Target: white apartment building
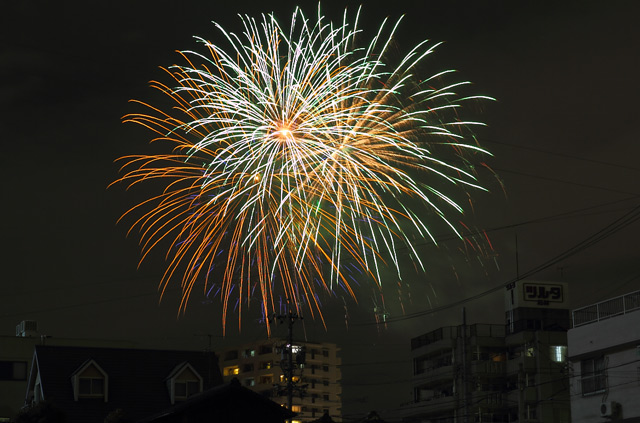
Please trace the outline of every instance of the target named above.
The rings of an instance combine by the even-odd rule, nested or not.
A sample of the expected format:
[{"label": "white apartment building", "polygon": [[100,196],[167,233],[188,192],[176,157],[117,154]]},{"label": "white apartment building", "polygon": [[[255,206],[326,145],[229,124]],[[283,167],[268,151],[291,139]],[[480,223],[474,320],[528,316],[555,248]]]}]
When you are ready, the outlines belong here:
[{"label": "white apartment building", "polygon": [[[293,349],[295,369],[293,379],[295,388],[291,410],[299,414],[294,421],[305,422],[316,420],[328,413],[334,421],[341,421],[341,359],[338,355],[339,349],[336,344],[293,341]],[[288,361],[283,351],[288,342],[283,339],[271,339],[243,345],[221,351],[219,361],[225,383],[235,377],[242,385],[261,393],[286,407],[288,399],[285,390],[286,384],[285,373],[280,363]],[[304,364],[297,361],[304,346]]]},{"label": "white apartment building", "polygon": [[573,327],[568,333],[568,353],[573,372],[571,383],[571,407],[572,421],[582,423],[599,422],[640,422],[640,290],[578,309],[572,311]]}]

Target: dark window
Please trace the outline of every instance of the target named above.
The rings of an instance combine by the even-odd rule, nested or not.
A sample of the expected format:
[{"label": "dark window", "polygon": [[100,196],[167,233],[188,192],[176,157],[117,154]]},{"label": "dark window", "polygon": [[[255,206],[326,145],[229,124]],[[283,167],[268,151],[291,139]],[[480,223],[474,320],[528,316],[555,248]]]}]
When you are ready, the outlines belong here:
[{"label": "dark window", "polygon": [[272,352],[272,347],[269,345],[262,345],[264,346],[260,346],[259,350],[259,354],[261,355],[263,354],[267,354]]},{"label": "dark window", "polygon": [[250,372],[254,370],[254,364],[250,363],[248,364],[244,364],[243,367],[243,372]]},{"label": "dark window", "polygon": [[0,361],[0,380],[14,380],[18,381],[27,379],[27,362],[21,361]]},{"label": "dark window", "polygon": [[323,398],[325,401],[329,401],[329,395],[327,394],[323,394]]},{"label": "dark window", "polygon": [[79,383],[78,392],[80,396],[104,396],[104,378],[99,378],[79,377]]},{"label": "dark window", "polygon": [[327,379],[323,380],[323,385],[325,386],[329,386],[329,380],[325,380]]},{"label": "dark window", "polygon": [[606,387],[606,381],[605,360],[603,356],[591,359],[582,360],[581,365],[581,376],[582,394],[586,395],[605,391]]},{"label": "dark window", "polygon": [[187,398],[200,392],[200,385],[198,381],[191,380],[187,381],[176,381],[174,385],[175,393],[175,397],[182,399]]},{"label": "dark window", "polygon": [[326,349],[322,351],[323,358],[324,357],[329,357],[329,350],[326,350]]},{"label": "dark window", "polygon": [[323,364],[322,369],[324,372],[328,372],[329,371],[329,367],[328,365],[324,365]]},{"label": "dark window", "polygon": [[231,350],[233,351],[228,351],[225,355],[224,359],[227,360],[233,360],[238,358],[238,351],[236,350]]}]

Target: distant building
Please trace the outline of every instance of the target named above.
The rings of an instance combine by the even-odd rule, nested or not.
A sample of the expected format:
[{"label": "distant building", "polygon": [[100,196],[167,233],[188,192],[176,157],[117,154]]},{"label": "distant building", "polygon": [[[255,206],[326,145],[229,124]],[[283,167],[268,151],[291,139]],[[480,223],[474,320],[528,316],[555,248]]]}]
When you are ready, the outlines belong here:
[{"label": "distant building", "polygon": [[44,401],[50,402],[65,412],[68,423],[102,423],[107,415],[119,409],[123,411],[128,420],[135,421],[145,418],[186,400],[197,394],[222,383],[217,357],[211,352],[78,347],[50,346],[37,345],[32,359],[26,392],[26,404],[35,404]]},{"label": "distant building", "polygon": [[27,320],[19,323],[16,327],[16,336],[0,336],[0,422],[12,419],[24,404],[28,375],[36,345],[96,346],[109,347],[132,347],[133,343],[122,341],[98,340],[71,339],[45,336],[38,333],[38,326],[36,321]]},{"label": "distant building", "polygon": [[609,421],[624,422],[640,422],[640,290],[572,311],[573,327],[568,333],[568,352],[573,372],[571,387],[571,410],[574,421],[584,423]]},{"label": "distant building", "polygon": [[[341,360],[338,355],[339,349],[336,344],[328,343],[294,342],[294,355],[304,347],[305,351],[305,361],[300,378],[298,369],[294,378],[297,387],[303,388],[306,393],[302,399],[296,392],[293,399],[292,411],[299,415],[293,421],[306,422],[316,420],[327,412],[334,421],[341,421]],[[224,380],[228,381],[235,377],[245,386],[283,405],[287,405],[287,396],[281,391],[278,395],[278,388],[284,388],[285,377],[281,364],[283,357],[283,346],[287,342],[281,339],[272,339],[243,345],[223,351],[221,355],[221,367]]]},{"label": "distant building", "polygon": [[473,422],[543,422],[570,423],[568,377],[565,359],[567,345],[566,332],[569,327],[569,312],[566,301],[567,288],[565,284],[520,281],[507,287],[505,294],[505,324],[467,324],[464,317],[462,325],[440,328],[411,340],[411,354],[414,366],[412,383],[414,400],[400,411],[404,422]]}]

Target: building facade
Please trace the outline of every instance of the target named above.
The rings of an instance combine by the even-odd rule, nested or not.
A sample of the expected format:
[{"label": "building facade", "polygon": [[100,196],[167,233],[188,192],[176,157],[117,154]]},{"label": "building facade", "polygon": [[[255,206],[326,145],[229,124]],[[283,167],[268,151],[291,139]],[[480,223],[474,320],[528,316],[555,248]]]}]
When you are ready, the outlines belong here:
[{"label": "building facade", "polygon": [[568,333],[568,352],[572,370],[571,397],[571,410],[574,421],[584,423],[609,421],[632,422],[640,422],[640,290],[628,294],[574,310],[572,313],[573,327]]},{"label": "building facade", "polygon": [[[292,348],[293,354],[292,361],[294,365],[292,410],[299,415],[293,421],[306,422],[315,420],[328,413],[334,421],[341,421],[341,376],[339,350],[336,344],[327,343],[299,342],[295,341]],[[239,346],[222,351],[220,355],[220,363],[223,377],[226,382],[236,377],[242,385],[258,392],[274,401],[286,406],[288,401],[286,386],[286,365],[288,361],[286,340],[272,339]]]},{"label": "building facade", "polygon": [[547,422],[570,423],[569,380],[565,358],[567,346],[566,332],[569,327],[569,311],[566,307],[566,284],[520,281],[507,287],[505,294],[505,324],[467,324],[464,316],[462,325],[442,328],[411,339],[411,355],[413,362],[413,401],[402,408],[403,421],[451,423],[474,422]]}]

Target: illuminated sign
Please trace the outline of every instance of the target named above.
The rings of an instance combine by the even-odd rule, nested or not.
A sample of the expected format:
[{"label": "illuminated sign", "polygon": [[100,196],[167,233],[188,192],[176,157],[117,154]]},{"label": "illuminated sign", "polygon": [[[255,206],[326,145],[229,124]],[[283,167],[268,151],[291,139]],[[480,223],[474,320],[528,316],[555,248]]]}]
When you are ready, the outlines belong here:
[{"label": "illuminated sign", "polygon": [[506,286],[505,305],[505,310],[512,310],[518,307],[551,308],[562,309],[567,307],[568,284],[564,282],[548,282],[526,281],[517,281],[511,283]]},{"label": "illuminated sign", "polygon": [[551,303],[560,303],[564,302],[563,290],[563,286],[559,284],[524,283],[523,282],[522,287],[523,300],[527,302],[534,302],[538,305],[548,305]]}]

